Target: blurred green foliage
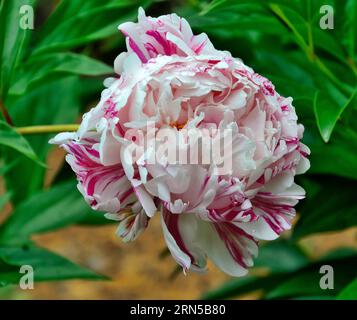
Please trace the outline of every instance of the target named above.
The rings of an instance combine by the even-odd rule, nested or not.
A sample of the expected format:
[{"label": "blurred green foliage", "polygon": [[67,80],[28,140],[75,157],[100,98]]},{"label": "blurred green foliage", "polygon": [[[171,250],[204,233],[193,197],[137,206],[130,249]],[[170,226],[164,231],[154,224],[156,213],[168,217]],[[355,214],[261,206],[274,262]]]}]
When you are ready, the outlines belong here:
[{"label": "blurred green foliage", "polygon": [[[272,80],[280,94],[293,97],[299,120],[305,127],[304,141],[311,149],[311,170],[297,181],[307,190],[307,198],[298,207],[300,217],[290,238],[263,245],[255,268],[268,268],[268,272],[230,281],[219,288],[206,294],[204,298],[228,298],[259,290],[266,299],[286,298],[305,299],[357,299],[357,254],[354,250],[340,251],[318,261],[311,261],[299,247],[299,240],[311,234],[342,230],[357,225],[357,204],[355,200],[357,183],[357,0],[244,0],[182,1],[119,0],[102,1],[60,0],[0,0],[0,100],[2,109],[6,108],[14,124],[18,127],[45,124],[74,123],[90,104],[94,104],[101,90],[104,76],[112,73],[112,61],[124,48],[123,37],[117,33],[117,25],[124,21],[136,21],[137,7],[142,6],[153,16],[175,12],[185,17],[196,32],[206,32],[218,49],[227,50],[257,71]],[[44,189],[46,169],[44,165],[51,149],[47,142],[51,135],[20,136],[6,121],[6,117],[0,120],[0,173],[6,185],[6,193],[0,195],[0,208],[10,201],[14,210],[0,227],[0,286],[18,282],[18,265],[34,263],[38,280],[50,280],[101,277],[54,254],[37,247],[30,237],[35,234],[50,231],[76,223],[102,224],[106,221],[87,206],[79,193],[70,192],[75,186],[75,180],[68,166],[63,167],[49,189]],[[23,30],[18,26],[20,5],[29,4],[36,8],[35,30]],[[333,290],[321,290],[319,269],[322,264],[329,264],[335,268],[335,286]],[[319,10],[324,5],[331,5],[334,11],[334,28],[323,30],[319,23],[324,13]]]}]

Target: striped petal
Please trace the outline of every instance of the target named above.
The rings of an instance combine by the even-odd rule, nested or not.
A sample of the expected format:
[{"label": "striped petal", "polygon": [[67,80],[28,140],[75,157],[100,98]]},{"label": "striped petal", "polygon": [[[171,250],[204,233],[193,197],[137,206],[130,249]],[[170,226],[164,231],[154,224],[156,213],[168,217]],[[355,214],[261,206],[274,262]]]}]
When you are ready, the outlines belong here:
[{"label": "striped petal", "polygon": [[126,177],[121,164],[106,166],[101,163],[99,152],[95,149],[95,145],[78,143],[71,141],[63,145],[64,149],[68,152],[66,159],[76,174],[79,183],[78,187],[86,200],[94,210],[105,211],[115,213],[136,200],[134,191],[129,181]]}]

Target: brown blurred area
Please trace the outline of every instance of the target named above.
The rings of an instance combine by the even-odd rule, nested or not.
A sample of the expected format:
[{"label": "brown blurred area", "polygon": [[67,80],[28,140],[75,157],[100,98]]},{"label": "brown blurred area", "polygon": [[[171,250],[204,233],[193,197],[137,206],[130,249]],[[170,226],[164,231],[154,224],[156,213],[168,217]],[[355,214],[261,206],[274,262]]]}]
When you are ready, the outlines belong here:
[{"label": "brown blurred area", "polygon": [[210,264],[209,271],[205,274],[188,273],[186,276],[181,272],[173,276],[177,266],[171,256],[159,257],[165,246],[162,235],[159,216],[151,220],[150,227],[133,243],[123,243],[115,234],[116,225],[97,227],[86,227],[74,226],[50,234],[33,237],[35,241],[41,246],[49,249],[79,264],[111,278],[111,280],[101,281],[78,280],[40,283],[35,283],[34,290],[25,291],[16,289],[11,294],[12,298],[29,299],[173,299],[190,299],[199,298],[202,293],[217,286],[229,278]]},{"label": "brown blurred area", "polygon": [[217,286],[229,278],[211,265],[207,274],[188,273],[186,276],[181,272],[173,276],[177,266],[171,256],[159,257],[165,246],[163,239],[159,218],[157,215],[150,223],[149,228],[135,242],[124,244],[115,234],[115,225],[111,226],[89,228],[73,227],[58,233],[56,235],[40,236],[39,243],[59,253],[63,253],[69,258],[98,272],[109,276],[113,280],[92,282],[86,281],[77,281],[55,284],[57,293],[53,292],[54,285],[44,285],[38,284],[37,288],[32,295],[33,298],[49,297],[57,299],[69,298],[78,299],[188,299],[199,298],[202,293]]},{"label": "brown blurred area", "polygon": [[[19,299],[165,299],[198,299],[204,292],[215,288],[230,278],[210,263],[206,274],[200,274],[189,272],[186,276],[180,271],[174,278],[172,275],[177,266],[171,256],[159,257],[165,246],[162,235],[159,216],[156,216],[148,228],[135,242],[124,244],[115,234],[116,225],[96,227],[88,227],[74,226],[55,232],[35,237],[34,240],[41,246],[47,248],[99,273],[108,276],[112,280],[100,281],[78,280],[53,282],[35,283],[35,289],[26,291],[13,288],[10,293],[8,298]],[[343,232],[305,238],[301,243],[302,247],[313,257],[318,257],[335,248],[347,246],[357,247],[356,243],[357,229],[351,229]],[[239,298],[258,298],[260,294],[255,294]]]}]

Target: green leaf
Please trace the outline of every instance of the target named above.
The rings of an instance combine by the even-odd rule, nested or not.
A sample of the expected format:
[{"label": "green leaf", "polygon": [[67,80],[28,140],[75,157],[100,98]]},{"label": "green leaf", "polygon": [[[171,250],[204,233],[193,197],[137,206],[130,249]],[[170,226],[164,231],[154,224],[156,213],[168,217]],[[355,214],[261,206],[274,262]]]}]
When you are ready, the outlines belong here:
[{"label": "green leaf", "polygon": [[243,278],[233,279],[227,282],[218,288],[210,291],[206,293],[202,296],[202,299],[209,300],[222,299],[226,299],[253,292],[260,290],[264,290],[268,291],[279,281],[280,281],[286,277],[281,274],[277,274],[267,277],[247,276]]},{"label": "green leaf", "polygon": [[319,191],[312,195],[307,192],[307,199],[303,201],[300,210],[301,215],[294,229],[293,238],[296,239],[312,234],[316,233],[341,230],[357,225],[357,208],[355,191],[357,187],[357,182],[352,180],[331,177],[330,175],[321,180]]},{"label": "green leaf", "polygon": [[72,262],[60,256],[41,248],[37,247],[31,245],[31,246],[16,247],[12,246],[8,247],[0,246],[0,286],[5,286],[11,284],[18,284],[20,279],[24,275],[19,272],[21,266],[28,265],[32,267],[34,271],[34,280],[35,286],[38,281],[60,280],[77,279],[92,279],[105,280],[106,277],[99,275],[92,271],[75,264]]},{"label": "green leaf", "polygon": [[349,55],[350,60],[351,59],[356,63],[357,60],[356,57],[357,31],[356,32],[357,24],[357,1],[355,0],[347,0],[346,2],[344,20],[345,24],[344,25],[344,31],[346,36],[342,38],[342,40],[347,48],[348,53]]},{"label": "green leaf", "polygon": [[14,160],[14,161],[5,164],[0,167],[0,176],[3,176],[4,175],[12,169],[18,162],[18,160]]},{"label": "green leaf", "polygon": [[[357,126],[351,123],[350,125],[342,118],[343,121],[339,121],[336,125],[335,131],[328,143],[323,142],[319,133],[313,122],[305,118],[303,122],[306,129],[304,133],[303,142],[308,145],[311,150],[311,154],[309,158],[311,162],[311,167],[308,173],[311,174],[321,174],[336,175],[352,179],[357,179],[357,155],[355,146],[357,143]],[[355,121],[351,116],[355,114],[351,112],[346,119],[347,120]],[[326,161],[326,159],[333,159],[333,161]]]},{"label": "green leaf", "polygon": [[33,234],[55,230],[80,221],[93,211],[85,202],[83,198],[76,188],[76,182],[72,179],[71,181],[57,185],[47,191],[37,193],[19,205],[8,219],[0,228],[0,243],[21,244],[26,243]]},{"label": "green leaf", "polygon": [[[337,58],[341,62],[344,64],[346,63],[346,57],[341,45],[341,42],[329,32],[330,30],[327,32],[319,27],[319,23],[320,22],[316,21],[314,27],[313,25],[312,31],[313,39],[316,39],[314,43],[317,48],[324,50],[325,53],[328,53]],[[320,19],[321,17],[322,16],[317,17]]]},{"label": "green leaf", "polygon": [[78,220],[78,224],[86,226],[98,226],[102,225],[113,224],[117,223],[117,221],[108,219],[105,216],[102,212],[100,212],[92,210],[87,210],[86,213],[83,218],[79,221]]},{"label": "green leaf", "polygon": [[35,52],[36,54],[50,51],[67,49],[77,47],[96,40],[108,37],[117,33],[117,28],[120,23],[132,20],[137,16],[137,10],[139,6],[147,7],[150,1],[132,0],[111,0],[99,3],[94,0],[86,0],[85,2],[78,0],[62,0],[54,12],[45,24],[37,38]]},{"label": "green leaf", "polygon": [[296,1],[278,0],[268,0],[270,1],[264,0],[213,0],[203,8],[203,9],[200,13],[201,15],[205,15],[212,12],[215,13],[219,10],[231,10],[238,5],[247,4],[257,4],[262,6],[266,6],[270,4],[277,4],[289,7],[294,10],[299,11],[299,7]]},{"label": "green leaf", "polygon": [[[232,297],[236,297],[240,295],[258,291],[262,292],[264,297],[269,299],[292,298],[294,299],[303,297],[306,299],[314,299],[314,297],[320,297],[324,299],[335,296],[340,290],[356,276],[356,269],[350,267],[356,265],[357,261],[357,255],[355,250],[345,249],[340,249],[324,257],[317,262],[308,264],[302,262],[297,269],[280,273],[272,273],[262,276],[248,276],[243,278],[233,279],[224,284],[220,287],[207,293],[202,297],[205,299],[223,299]],[[320,288],[320,280],[323,275],[319,272],[322,265],[329,265],[333,267],[334,271],[334,290],[324,290]],[[280,260],[278,256],[276,260],[283,264],[285,260]]]},{"label": "green leaf", "polygon": [[[75,76],[69,76],[47,84],[43,84],[39,87],[31,90],[25,95],[19,96],[9,96],[7,103],[12,118],[18,126],[30,126],[34,125],[75,123],[79,116],[81,101],[80,102],[81,87],[85,86],[86,79],[81,80]],[[24,157],[20,157],[14,152],[7,152],[4,156],[7,164],[17,159],[17,163],[5,176],[6,188],[13,191],[12,202],[16,205],[25,199],[43,188],[46,171],[43,167],[36,166]],[[47,143],[53,135],[45,134],[27,136],[27,139],[38,156],[42,161],[46,161],[50,150],[55,148]]]},{"label": "green leaf", "polygon": [[340,117],[343,112],[351,103],[354,99],[357,91],[357,87],[348,99],[347,99],[341,94],[336,90],[327,90],[323,92],[317,92],[315,96],[314,103],[314,110],[319,130],[322,137],[325,142],[329,141],[331,134],[335,126],[337,121]]},{"label": "green leaf", "polygon": [[7,93],[13,74],[13,70],[20,61],[23,54],[24,49],[27,45],[31,30],[24,30],[19,27],[20,11],[20,7],[23,5],[29,5],[34,6],[36,0],[1,0],[0,3],[0,100],[6,100]]},{"label": "green leaf", "polygon": [[6,193],[0,196],[0,214],[1,212],[1,211],[6,204],[10,199],[11,193]]},{"label": "green leaf", "polygon": [[[256,52],[256,59],[261,66],[263,71],[267,70],[266,73],[272,76],[272,80],[277,80],[277,84],[281,84],[283,88],[286,88],[285,95],[294,97],[305,96],[312,99],[316,91],[314,75],[311,71],[311,65],[306,60],[304,56],[300,53],[281,54],[285,47],[281,47],[279,50],[269,49],[263,49]],[[301,84],[302,88],[300,91],[299,87],[295,88],[293,87]],[[285,78],[288,83],[287,84],[283,81]]]},{"label": "green leaf", "polygon": [[50,76],[53,78],[57,79],[61,76],[71,74],[89,76],[98,76],[112,73],[114,69],[101,62],[83,55],[74,53],[51,53],[49,54],[45,54],[31,58],[17,70],[17,74],[16,81],[14,81],[15,85],[10,89],[10,94],[16,95],[17,94],[23,94],[30,84],[37,84],[43,82],[48,82]]},{"label": "green leaf", "polygon": [[308,259],[299,247],[285,240],[279,240],[263,245],[260,249],[259,254],[257,258],[254,263],[254,267],[259,267],[268,268],[271,272],[275,273],[292,272],[308,264]]},{"label": "green leaf", "polygon": [[338,300],[357,300],[357,278],[356,278],[344,288],[342,290],[337,297]]},{"label": "green leaf", "polygon": [[233,4],[230,1],[230,6],[226,7],[222,7],[222,10],[213,10],[208,13],[210,14],[195,13],[188,17],[190,25],[194,28],[198,28],[203,31],[223,36],[230,37],[250,33],[248,32],[264,30],[264,32],[271,34],[282,33],[284,29],[276,20],[273,16],[269,15],[267,9],[263,6],[256,5],[255,3],[250,4],[246,1],[241,3]]},{"label": "green leaf", "polygon": [[7,146],[5,147],[11,148],[22,154],[33,161],[42,166],[46,166],[38,158],[30,145],[24,137],[18,133],[15,129],[11,127],[5,122],[0,120],[0,145]]},{"label": "green leaf", "polygon": [[[321,276],[319,273],[319,268],[317,268],[312,272],[310,271],[302,272],[298,274],[283,282],[266,294],[266,298],[271,299],[276,299],[289,297],[310,296],[308,295],[314,296],[323,295],[324,291],[320,288],[319,283]],[[327,290],[326,295],[334,295],[331,293]]]},{"label": "green leaf", "polygon": [[[344,287],[356,276],[356,269],[351,267],[357,264],[357,257],[356,253],[352,256],[350,256],[332,259],[328,259],[324,258],[319,261],[293,273],[287,280],[280,283],[266,295],[266,298],[271,299],[278,299],[305,296],[336,296],[340,290]],[[334,272],[334,288],[327,290],[321,289],[320,284],[320,280],[323,275],[319,272],[322,265],[328,265],[332,267]]]}]

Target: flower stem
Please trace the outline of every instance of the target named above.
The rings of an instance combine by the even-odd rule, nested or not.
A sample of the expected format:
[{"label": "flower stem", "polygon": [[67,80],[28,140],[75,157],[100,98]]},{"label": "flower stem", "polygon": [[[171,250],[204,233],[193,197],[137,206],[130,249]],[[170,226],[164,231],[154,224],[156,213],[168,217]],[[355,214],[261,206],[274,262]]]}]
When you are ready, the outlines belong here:
[{"label": "flower stem", "polygon": [[308,37],[308,50],[307,55],[308,53],[308,57],[312,62],[314,59],[315,54],[314,50],[314,46],[312,30],[312,26],[311,7],[311,0],[308,1],[307,10],[308,19],[307,23]]},{"label": "flower stem", "polygon": [[78,130],[79,126],[78,124],[61,124],[59,125],[44,125],[34,126],[22,127],[16,128],[16,131],[21,134],[26,135],[36,134],[57,133],[67,131],[74,131]]},{"label": "flower stem", "polygon": [[357,67],[353,59],[354,58],[348,58],[347,61],[348,64],[355,75],[357,76]]},{"label": "flower stem", "polygon": [[282,20],[290,30],[293,34],[296,42],[305,53],[309,61],[317,66],[335,85],[337,87],[343,92],[347,95],[351,95],[351,88],[337,78],[316,54],[314,51],[312,33],[311,27],[308,21],[308,38],[309,44],[306,43],[304,38],[295,27],[294,25],[288,18],[278,4],[270,4],[269,6],[272,12]]},{"label": "flower stem", "polygon": [[10,126],[13,126],[13,122],[6,108],[0,99],[0,112],[2,113],[5,120]]}]

